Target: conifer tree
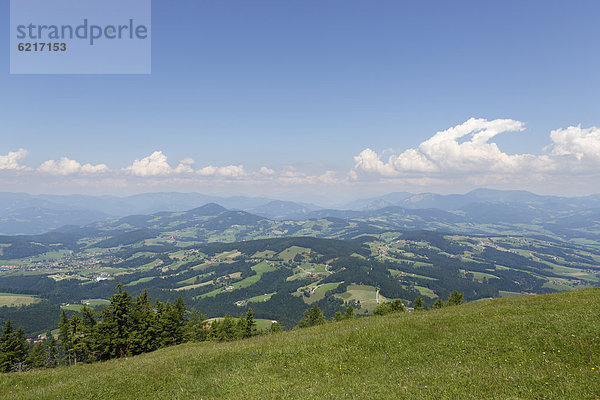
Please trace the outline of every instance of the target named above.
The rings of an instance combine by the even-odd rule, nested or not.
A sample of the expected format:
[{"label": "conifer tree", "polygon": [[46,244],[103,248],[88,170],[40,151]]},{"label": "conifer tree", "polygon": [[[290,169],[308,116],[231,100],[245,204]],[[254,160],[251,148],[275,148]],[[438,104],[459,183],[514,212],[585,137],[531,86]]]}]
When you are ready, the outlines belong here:
[{"label": "conifer tree", "polygon": [[424,303],[422,298],[421,297],[417,297],[413,302],[413,307],[415,311],[419,311],[424,310]]},{"label": "conifer tree", "polygon": [[344,316],[344,319],[351,319],[355,317],[354,312],[354,307],[351,305],[349,305],[346,309]]},{"label": "conifer tree", "polygon": [[69,337],[69,320],[66,313],[64,309],[61,309],[61,313],[58,328],[59,326],[59,340],[62,354],[65,359],[64,361],[68,362],[68,366],[72,364],[71,356],[71,351]]},{"label": "conifer tree", "polygon": [[284,326],[277,322],[273,322],[271,326],[271,333],[278,333],[283,331],[284,330]]},{"label": "conifer tree", "polygon": [[12,370],[22,371],[24,366],[28,351],[28,346],[25,337],[24,331],[22,327],[20,327],[15,331],[10,320],[8,320],[4,326],[2,336],[0,336],[0,372],[8,372]]},{"label": "conifer tree", "polygon": [[184,341],[193,342],[197,342],[204,341],[208,339],[208,330],[203,327],[206,325],[206,319],[205,315],[200,312],[193,310],[190,315],[186,323],[184,330]]},{"label": "conifer tree", "polygon": [[47,333],[47,338],[46,349],[46,362],[45,366],[48,368],[55,368],[58,364],[58,356],[57,341],[51,333]]},{"label": "conifer tree", "polygon": [[242,318],[244,322],[243,323],[243,330],[241,333],[242,338],[248,338],[255,335],[256,333],[256,324],[253,317],[253,312],[251,307],[250,306],[244,318]]},{"label": "conifer tree", "polygon": [[97,359],[102,360],[119,357],[123,357],[130,354],[130,342],[129,342],[132,326],[132,300],[128,293],[122,290],[122,284],[117,285],[118,293],[111,296],[110,303],[102,309],[102,313],[101,322],[97,324],[94,330],[93,341],[93,349]]},{"label": "conifer tree", "polygon": [[41,342],[35,343],[33,347],[29,353],[27,359],[27,363],[29,367],[33,368],[38,369],[46,367],[46,346]]},{"label": "conifer tree", "polygon": [[312,308],[305,310],[303,319],[300,321],[299,326],[302,328],[307,327],[324,324],[326,321],[324,316],[322,312],[318,306],[314,305]]},{"label": "conifer tree", "polygon": [[464,297],[463,293],[459,293],[458,291],[454,290],[449,296],[447,302],[448,305],[459,305],[463,303],[463,297]]}]

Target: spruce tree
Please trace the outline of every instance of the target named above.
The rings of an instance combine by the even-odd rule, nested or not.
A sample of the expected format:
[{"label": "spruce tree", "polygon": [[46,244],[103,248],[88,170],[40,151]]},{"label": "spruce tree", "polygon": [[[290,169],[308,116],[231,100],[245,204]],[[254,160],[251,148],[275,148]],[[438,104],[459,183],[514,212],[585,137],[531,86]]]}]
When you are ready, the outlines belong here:
[{"label": "spruce tree", "polygon": [[206,319],[205,315],[193,309],[186,323],[184,330],[184,341],[191,342],[197,342],[204,341],[208,339],[208,330],[203,327],[206,325]]},{"label": "spruce tree", "polygon": [[64,361],[71,365],[72,362],[71,357],[71,351],[69,337],[69,320],[66,313],[64,309],[61,309],[61,313],[58,328],[59,326],[59,340],[61,352],[64,358]]},{"label": "spruce tree", "polygon": [[419,311],[424,310],[424,302],[422,298],[421,297],[417,297],[414,301],[413,303],[413,307],[415,311]]},{"label": "spruce tree", "polygon": [[8,320],[4,326],[2,336],[0,336],[0,372],[8,372],[12,370],[22,371],[27,355],[29,346],[26,341],[24,331],[21,327],[16,330],[15,331],[10,320]]},{"label": "spruce tree", "polygon": [[41,342],[35,343],[27,358],[27,363],[30,368],[38,369],[46,367],[46,346]]},{"label": "spruce tree", "polygon": [[346,309],[344,316],[344,319],[351,319],[355,317],[354,312],[354,307],[351,305],[349,305]]},{"label": "spruce tree", "polygon": [[46,342],[46,362],[45,366],[48,368],[55,368],[58,364],[58,356],[57,341],[51,333],[48,333]]},{"label": "spruce tree", "polygon": [[324,324],[326,321],[324,316],[322,312],[318,306],[314,305],[312,308],[305,310],[303,319],[300,321],[299,326],[302,328],[307,327]]},{"label": "spruce tree", "polygon": [[463,293],[459,293],[459,292],[455,290],[449,295],[447,303],[449,305],[459,305],[463,303],[463,297],[464,297]]},{"label": "spruce tree", "polygon": [[250,306],[245,316],[243,325],[242,338],[248,338],[256,334],[256,324],[253,317],[253,312],[251,307]]}]

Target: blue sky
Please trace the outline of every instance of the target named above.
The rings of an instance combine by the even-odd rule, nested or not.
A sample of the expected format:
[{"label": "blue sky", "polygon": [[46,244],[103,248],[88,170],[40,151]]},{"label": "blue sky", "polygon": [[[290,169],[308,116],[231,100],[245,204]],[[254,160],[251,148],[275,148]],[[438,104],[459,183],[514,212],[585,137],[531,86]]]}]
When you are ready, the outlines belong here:
[{"label": "blue sky", "polygon": [[[9,75],[9,49],[0,52],[0,130],[0,183],[5,191],[125,194],[161,190],[197,191],[206,193],[271,195],[290,198],[299,194],[355,196],[404,190],[415,191],[461,192],[480,186],[569,194],[600,192],[594,186],[600,161],[600,112],[600,26],[598,1],[442,1],[420,2],[386,1],[152,1],[152,75]],[[463,135],[447,146],[421,146],[437,133],[466,124],[472,117],[477,119]],[[496,129],[487,142],[460,147],[477,132]],[[523,123],[512,132],[506,124],[492,122],[501,119]],[[8,22],[9,3],[1,2],[0,14]],[[2,23],[0,35],[9,38],[8,24]]]}]

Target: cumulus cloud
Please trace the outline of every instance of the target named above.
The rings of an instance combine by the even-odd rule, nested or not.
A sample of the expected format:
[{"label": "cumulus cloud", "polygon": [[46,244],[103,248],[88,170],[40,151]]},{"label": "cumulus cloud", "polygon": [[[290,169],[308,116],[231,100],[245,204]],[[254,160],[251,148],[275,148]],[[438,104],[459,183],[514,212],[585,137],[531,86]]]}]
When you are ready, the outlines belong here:
[{"label": "cumulus cloud", "polygon": [[20,161],[27,157],[28,153],[26,150],[22,148],[15,152],[10,152],[5,156],[0,156],[0,170],[25,170],[30,168],[20,165]]},{"label": "cumulus cloud", "polygon": [[124,170],[136,176],[145,177],[149,177],[164,176],[174,174],[193,173],[194,171],[192,167],[194,160],[190,158],[186,158],[180,161],[176,168],[172,168],[168,162],[167,156],[161,151],[155,151],[150,155],[141,159],[136,159],[131,166],[125,168]]},{"label": "cumulus cloud", "polygon": [[580,161],[585,160],[600,162],[600,129],[596,127],[592,127],[587,129],[582,129],[579,125],[569,127],[565,129],[552,130],[550,136],[553,143],[550,147],[552,155],[559,156],[570,156]]},{"label": "cumulus cloud", "polygon": [[299,170],[292,166],[286,166],[281,172],[279,176],[275,179],[278,183],[289,184],[291,185],[296,184],[336,184],[341,182],[337,175],[337,171],[328,170],[321,174],[309,174]]},{"label": "cumulus cloud", "polygon": [[192,165],[196,162],[192,159],[190,158],[186,158],[182,160],[181,160],[179,164],[175,169],[174,172],[177,173],[193,173],[193,170]]},{"label": "cumulus cloud", "polygon": [[[386,160],[372,149],[366,149],[354,157],[355,164],[349,173],[350,178],[357,179],[366,175],[385,177],[404,177],[412,175],[427,175],[438,176],[455,174],[512,175],[522,173],[547,173],[567,168],[578,169],[600,164],[600,130],[596,128],[583,129],[579,126],[555,130],[550,133],[551,144],[544,149],[550,153],[541,155],[525,154],[509,154],[503,151],[491,140],[498,135],[507,132],[516,132],[524,130],[524,123],[509,119],[488,120],[471,118],[464,123],[443,131],[438,132],[415,148],[408,149],[399,154],[392,154]],[[585,165],[581,161],[588,161]]]},{"label": "cumulus cloud", "polygon": [[208,166],[203,168],[197,171],[198,174],[202,176],[207,176],[225,177],[234,178],[246,176],[246,173],[242,165],[234,166],[236,165],[231,165],[222,167]]},{"label": "cumulus cloud", "polygon": [[260,174],[266,176],[271,176],[275,175],[275,171],[274,170],[264,166],[260,168],[259,173]]},{"label": "cumulus cloud", "polygon": [[58,160],[49,160],[42,163],[38,169],[39,172],[54,175],[61,175],[63,176],[77,174],[94,174],[105,173],[109,171],[109,168],[104,164],[93,165],[88,163],[83,165],[78,162],[78,161],[70,159],[66,157],[63,157]]},{"label": "cumulus cloud", "polygon": [[150,155],[141,159],[136,159],[131,166],[127,167],[125,170],[135,175],[144,177],[149,176],[169,175],[172,171],[172,167],[168,164],[166,155],[163,154],[162,151],[155,151]]}]

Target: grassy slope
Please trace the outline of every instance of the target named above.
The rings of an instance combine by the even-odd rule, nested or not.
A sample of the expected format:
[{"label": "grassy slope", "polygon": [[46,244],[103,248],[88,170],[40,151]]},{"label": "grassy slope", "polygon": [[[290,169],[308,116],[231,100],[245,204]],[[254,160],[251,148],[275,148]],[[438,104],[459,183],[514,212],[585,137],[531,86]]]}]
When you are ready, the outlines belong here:
[{"label": "grassy slope", "polygon": [[232,343],[187,344],[132,358],[69,368],[0,376],[0,389],[3,399],[28,399],[71,398],[75,399],[156,398],[315,398],[442,399],[506,399],[529,398],[592,399],[600,397],[600,288],[550,295],[481,301],[435,311],[360,319]]}]

